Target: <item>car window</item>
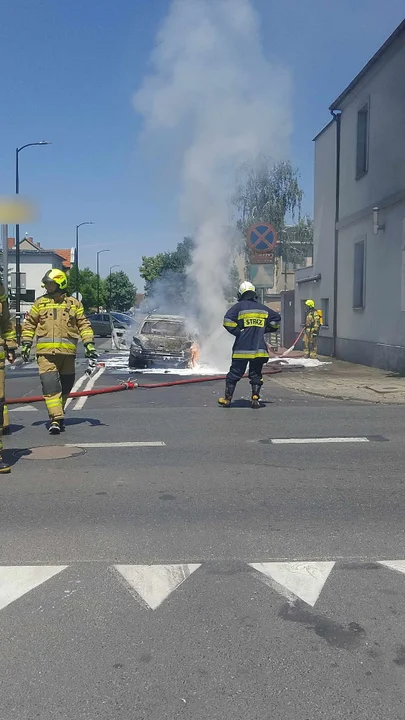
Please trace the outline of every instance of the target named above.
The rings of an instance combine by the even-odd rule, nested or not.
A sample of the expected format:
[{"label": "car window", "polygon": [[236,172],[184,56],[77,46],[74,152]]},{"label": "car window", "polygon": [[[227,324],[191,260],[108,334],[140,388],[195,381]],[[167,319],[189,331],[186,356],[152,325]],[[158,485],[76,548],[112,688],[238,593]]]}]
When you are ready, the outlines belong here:
[{"label": "car window", "polygon": [[109,316],[106,314],[105,314],[101,316],[103,322],[105,322],[109,323],[110,321]]},{"label": "car window", "polygon": [[161,320],[153,321],[145,321],[140,334],[153,335],[157,335],[169,337],[187,337],[187,333],[183,324]]}]

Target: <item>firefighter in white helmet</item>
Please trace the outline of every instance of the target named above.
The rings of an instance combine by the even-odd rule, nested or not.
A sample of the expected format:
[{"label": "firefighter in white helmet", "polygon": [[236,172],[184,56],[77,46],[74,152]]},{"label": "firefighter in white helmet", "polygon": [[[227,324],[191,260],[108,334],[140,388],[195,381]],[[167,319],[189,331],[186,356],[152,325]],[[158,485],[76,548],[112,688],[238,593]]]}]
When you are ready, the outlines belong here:
[{"label": "firefighter in white helmet", "polygon": [[50,420],[49,430],[50,434],[59,434],[64,428],[64,407],[75,380],[75,362],[78,340],[81,339],[86,349],[86,357],[90,359],[98,359],[94,343],[94,335],[89,321],[85,316],[82,303],[67,294],[67,275],[62,271],[55,268],[46,273],[43,279],[46,294],[35,301],[23,325],[22,332],[22,356],[25,360],[29,359],[35,335],[37,340],[36,353],[43,393]]},{"label": "firefighter in white helmet", "polygon": [[223,326],[236,338],[233,346],[231,367],[226,379],[225,396],[218,399],[219,404],[224,407],[229,407],[238,381],[242,378],[249,363],[249,378],[252,389],[251,408],[260,408],[260,391],[263,383],[262,374],[263,365],[268,361],[269,355],[265,338],[265,334],[277,331],[282,317],[271,309],[264,305],[259,303],[254,285],[249,282],[244,282],[239,286],[238,302],[229,309],[224,317]]}]

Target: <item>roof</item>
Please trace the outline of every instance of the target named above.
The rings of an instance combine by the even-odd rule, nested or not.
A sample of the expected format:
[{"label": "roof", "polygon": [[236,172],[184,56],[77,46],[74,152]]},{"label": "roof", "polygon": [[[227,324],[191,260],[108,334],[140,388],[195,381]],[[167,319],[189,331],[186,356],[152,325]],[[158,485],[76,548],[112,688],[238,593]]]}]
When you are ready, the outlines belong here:
[{"label": "roof", "polygon": [[145,322],[153,320],[173,322],[185,322],[185,317],[183,316],[167,314],[157,313],[152,312],[145,318]]},{"label": "roof", "polygon": [[69,249],[62,249],[58,248],[50,251],[58,255],[63,259],[63,263],[62,264],[65,269],[70,269],[71,267],[71,250]]},{"label": "roof", "polygon": [[331,112],[340,109],[341,104],[344,100],[360,82],[367,73],[375,66],[401,35],[405,33],[405,18],[391,35],[363,68],[360,72],[332,104],[329,108]]},{"label": "roof", "polygon": [[317,134],[313,139],[313,142],[317,141],[320,136],[335,122],[335,118],[332,118]]}]

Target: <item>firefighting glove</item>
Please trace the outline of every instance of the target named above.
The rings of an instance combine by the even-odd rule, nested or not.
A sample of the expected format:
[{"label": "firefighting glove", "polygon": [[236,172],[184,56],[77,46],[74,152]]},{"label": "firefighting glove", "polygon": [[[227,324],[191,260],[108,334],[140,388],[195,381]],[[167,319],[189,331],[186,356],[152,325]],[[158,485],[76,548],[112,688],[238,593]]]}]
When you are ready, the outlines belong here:
[{"label": "firefighting glove", "polygon": [[85,357],[88,359],[95,360],[98,358],[98,354],[96,350],[95,346],[93,342],[87,342],[89,343],[85,343],[84,348],[85,346]]},{"label": "firefighting glove", "polygon": [[28,362],[30,358],[32,343],[28,342],[23,342],[21,348],[21,355],[24,362]]}]

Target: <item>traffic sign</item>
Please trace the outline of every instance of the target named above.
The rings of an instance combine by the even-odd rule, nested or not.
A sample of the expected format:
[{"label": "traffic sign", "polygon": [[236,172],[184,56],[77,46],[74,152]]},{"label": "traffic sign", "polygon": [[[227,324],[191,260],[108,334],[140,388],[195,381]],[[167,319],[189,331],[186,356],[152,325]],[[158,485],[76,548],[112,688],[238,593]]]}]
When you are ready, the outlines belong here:
[{"label": "traffic sign", "polygon": [[251,226],[248,231],[247,240],[248,247],[256,253],[259,254],[271,252],[275,247],[277,243],[277,231],[271,224],[262,222],[263,223],[257,223]]}]

